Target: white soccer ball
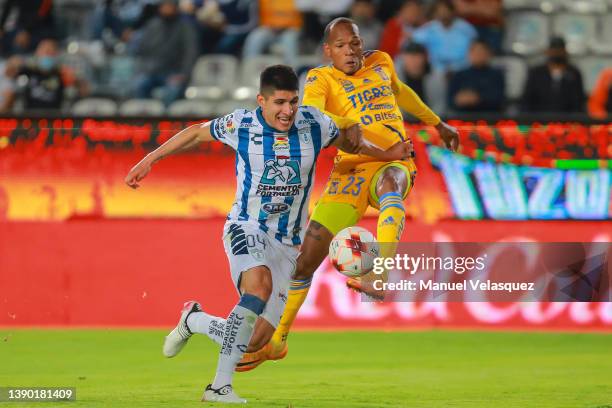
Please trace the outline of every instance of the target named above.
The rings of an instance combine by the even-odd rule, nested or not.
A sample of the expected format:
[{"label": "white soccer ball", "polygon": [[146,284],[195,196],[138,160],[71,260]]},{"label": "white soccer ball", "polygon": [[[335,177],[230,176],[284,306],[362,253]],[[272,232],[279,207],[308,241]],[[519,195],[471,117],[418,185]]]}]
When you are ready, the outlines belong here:
[{"label": "white soccer ball", "polygon": [[338,271],[348,277],[355,277],[365,275],[373,269],[374,263],[374,259],[379,256],[379,246],[373,234],[364,228],[356,226],[343,229],[335,236],[330,244],[329,251],[329,258],[331,262]]}]

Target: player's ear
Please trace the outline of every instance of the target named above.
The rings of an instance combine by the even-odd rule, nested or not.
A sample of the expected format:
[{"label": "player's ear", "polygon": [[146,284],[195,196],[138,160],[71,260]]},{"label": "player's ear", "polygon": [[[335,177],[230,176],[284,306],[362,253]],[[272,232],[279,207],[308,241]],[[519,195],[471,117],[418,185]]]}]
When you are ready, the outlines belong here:
[{"label": "player's ear", "polygon": [[260,108],[261,107],[263,109],[265,102],[265,98],[262,94],[258,94],[257,97],[257,102]]},{"label": "player's ear", "polygon": [[331,60],[331,48],[327,42],[326,41],[323,45],[323,50],[325,57],[329,60]]}]

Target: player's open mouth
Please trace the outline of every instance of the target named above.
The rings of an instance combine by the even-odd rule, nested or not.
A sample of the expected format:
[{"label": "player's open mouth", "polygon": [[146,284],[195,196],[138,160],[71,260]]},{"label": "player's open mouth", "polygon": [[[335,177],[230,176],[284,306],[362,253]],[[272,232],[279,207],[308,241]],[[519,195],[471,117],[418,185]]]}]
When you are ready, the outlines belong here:
[{"label": "player's open mouth", "polygon": [[291,119],[290,118],[286,118],[280,117],[278,119],[280,123],[287,126],[291,123]]}]

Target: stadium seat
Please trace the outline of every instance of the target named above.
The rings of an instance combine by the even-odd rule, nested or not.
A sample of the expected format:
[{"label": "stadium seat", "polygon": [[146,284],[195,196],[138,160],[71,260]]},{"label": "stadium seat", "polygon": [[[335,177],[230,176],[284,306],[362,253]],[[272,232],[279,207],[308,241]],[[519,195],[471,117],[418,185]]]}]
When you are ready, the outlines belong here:
[{"label": "stadium seat", "polygon": [[124,98],[131,94],[134,88],[134,80],[136,72],[136,62],[134,58],[130,56],[114,56],[109,61],[102,83],[100,84],[100,88],[110,94],[119,97]]},{"label": "stadium seat", "polygon": [[548,18],[543,14],[539,12],[516,12],[509,15],[506,27],[506,32],[504,48],[506,52],[522,55],[530,55],[543,52],[548,47],[550,27]]},{"label": "stadium seat", "polygon": [[167,111],[170,116],[191,116],[205,118],[210,118],[215,116],[217,103],[212,101],[200,100],[183,99],[174,102],[169,106]]},{"label": "stadium seat", "polygon": [[122,103],[119,110],[119,114],[123,116],[160,116],[164,114],[165,108],[163,104],[160,100],[154,99],[129,99]]},{"label": "stadium seat", "polygon": [[576,60],[577,65],[581,72],[583,76],[584,86],[587,93],[591,92],[602,70],[606,68],[612,67],[612,57],[604,58],[606,57],[586,57]]},{"label": "stadium seat", "polygon": [[565,6],[565,0],[544,0],[539,2],[540,10],[545,13],[549,14],[558,12],[562,10]]},{"label": "stadium seat", "polygon": [[527,76],[527,66],[525,62],[522,58],[513,56],[504,56],[502,57],[497,57],[492,61],[492,65],[501,69],[504,71],[506,89],[505,91],[507,99],[516,100],[521,97]]},{"label": "stadium seat", "polygon": [[533,9],[537,9],[537,3],[531,0],[504,0],[503,3],[503,8],[507,10],[514,10]]},{"label": "stadium seat", "polygon": [[186,92],[187,99],[205,99],[218,100],[229,94],[230,90],[236,85],[238,62],[234,56],[228,55],[207,55],[199,58],[196,63],[192,71],[191,83]]},{"label": "stadium seat", "polygon": [[612,14],[606,14],[601,16],[598,20],[597,28],[594,40],[590,43],[590,47],[591,51],[597,54],[602,55],[612,55]]},{"label": "stadium seat", "polygon": [[565,38],[568,52],[575,55],[583,55],[587,53],[588,49],[588,45],[592,42],[595,37],[596,20],[594,16],[578,14],[564,14],[555,15],[553,19],[553,32],[554,34]]},{"label": "stadium seat", "polygon": [[565,0],[565,5],[566,9],[572,12],[577,13],[584,13],[588,14],[601,13],[605,13],[608,8],[608,4],[606,4],[606,0]]},{"label": "stadium seat", "polygon": [[240,77],[240,84],[244,86],[258,88],[259,86],[259,78],[260,74],[265,68],[269,66],[283,63],[282,58],[276,56],[266,55],[259,56],[247,59],[242,62]]},{"label": "stadium seat", "polygon": [[110,99],[104,98],[98,98],[93,97],[81,99],[74,103],[71,110],[72,114],[82,116],[92,115],[93,116],[111,116],[116,115],[118,110],[116,102]]}]

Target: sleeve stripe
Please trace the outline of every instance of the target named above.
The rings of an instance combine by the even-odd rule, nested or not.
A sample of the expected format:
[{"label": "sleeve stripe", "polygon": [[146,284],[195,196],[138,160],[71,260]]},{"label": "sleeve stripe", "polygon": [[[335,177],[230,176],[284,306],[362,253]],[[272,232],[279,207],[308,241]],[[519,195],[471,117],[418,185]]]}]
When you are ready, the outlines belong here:
[{"label": "sleeve stripe", "polygon": [[216,126],[219,119],[220,118],[216,118],[211,121],[210,127],[210,131],[212,136],[215,140],[219,141],[219,137],[216,132]]}]

